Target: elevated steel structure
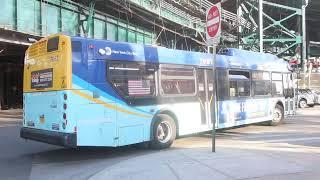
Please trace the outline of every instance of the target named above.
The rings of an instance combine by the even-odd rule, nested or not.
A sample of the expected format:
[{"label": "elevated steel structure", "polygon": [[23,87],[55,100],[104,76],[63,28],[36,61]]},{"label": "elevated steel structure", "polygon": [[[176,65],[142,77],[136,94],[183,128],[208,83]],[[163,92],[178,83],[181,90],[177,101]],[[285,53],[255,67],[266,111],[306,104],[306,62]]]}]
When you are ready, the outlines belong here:
[{"label": "elevated steel structure", "polygon": [[238,12],[239,16],[249,19],[252,25],[251,28],[246,28],[239,25],[239,44],[240,48],[251,50],[270,52],[279,56],[293,56],[301,51],[297,49],[302,47],[302,37],[305,33],[303,32],[302,19],[303,15],[302,10],[303,5],[301,0],[288,0],[279,2],[274,0],[238,0],[239,3],[238,8]]},{"label": "elevated steel structure", "polygon": [[159,45],[174,48],[199,51],[206,51],[206,46],[204,37],[205,29],[205,12],[207,8],[220,1],[223,7],[222,16],[223,23],[222,40],[220,47],[237,47],[250,50],[271,52],[280,56],[293,56],[297,51],[298,47],[302,42],[303,29],[300,25],[302,21],[302,7],[304,0],[284,0],[280,2],[275,0],[161,0],[42,0],[4,0],[4,5],[0,9],[4,13],[0,18],[0,27],[11,30],[39,36],[45,36],[54,33],[61,32],[65,32],[73,35],[77,35],[121,41]]},{"label": "elevated steel structure", "polygon": [[[73,35],[85,36],[97,38],[101,38],[119,41],[126,41],[140,43],[151,44],[154,37],[152,29],[145,28],[136,24],[131,24],[126,20],[105,12],[101,12],[93,9],[94,6],[88,1],[84,2],[83,4],[68,0],[2,0],[3,5],[0,7],[0,11],[4,13],[0,17],[0,28],[4,30],[8,30],[24,34],[28,37],[28,35],[34,37],[39,37],[61,32]],[[93,16],[93,18],[88,19],[89,16]]]}]

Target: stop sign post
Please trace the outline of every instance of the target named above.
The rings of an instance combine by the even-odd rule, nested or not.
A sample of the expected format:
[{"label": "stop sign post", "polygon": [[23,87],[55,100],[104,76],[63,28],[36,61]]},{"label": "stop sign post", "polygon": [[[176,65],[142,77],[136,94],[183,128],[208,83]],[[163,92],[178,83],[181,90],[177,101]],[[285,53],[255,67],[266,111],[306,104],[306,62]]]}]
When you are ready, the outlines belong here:
[{"label": "stop sign post", "polygon": [[[220,42],[221,30],[221,3],[218,3],[207,10],[206,15],[206,40],[208,47],[208,53],[212,53],[213,54],[213,79],[215,79],[215,69],[216,47],[219,43]],[[211,106],[212,132],[212,152],[216,152],[216,128],[215,130],[216,124],[216,112],[217,108],[216,101],[216,96],[217,98],[215,87],[212,88],[214,88],[213,93],[214,100]],[[212,52],[210,50],[210,46],[212,46]]]}]

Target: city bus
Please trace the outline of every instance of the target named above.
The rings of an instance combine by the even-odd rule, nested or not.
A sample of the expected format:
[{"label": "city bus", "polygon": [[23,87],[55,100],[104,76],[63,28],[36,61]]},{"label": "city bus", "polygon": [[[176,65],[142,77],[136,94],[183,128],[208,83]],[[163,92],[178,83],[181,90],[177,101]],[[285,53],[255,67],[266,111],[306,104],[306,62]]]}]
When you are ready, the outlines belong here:
[{"label": "city bus", "polygon": [[293,100],[294,96],[292,73],[287,63],[270,54],[258,53],[234,49],[227,49],[218,54],[213,54],[169,49],[162,47],[148,46],[123,42],[116,42],[75,37],[59,34],[44,38],[30,46],[26,52],[24,68],[23,119],[23,126],[20,132],[21,138],[74,148],[84,146],[100,146],[115,147],[140,143],[148,143],[152,148],[159,149],[170,147],[176,137],[209,131],[213,128],[213,121],[216,129],[230,128],[248,124],[266,122],[272,125],[279,125],[287,115],[294,114]]}]

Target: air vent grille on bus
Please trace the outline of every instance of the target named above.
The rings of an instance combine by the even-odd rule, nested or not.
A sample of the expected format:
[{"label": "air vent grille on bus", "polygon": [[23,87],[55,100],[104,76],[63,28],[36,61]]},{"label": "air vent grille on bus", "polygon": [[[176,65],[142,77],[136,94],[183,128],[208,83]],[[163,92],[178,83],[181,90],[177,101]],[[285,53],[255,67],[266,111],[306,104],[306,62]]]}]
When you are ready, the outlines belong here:
[{"label": "air vent grille on bus", "polygon": [[39,42],[34,44],[30,47],[29,52],[29,57],[31,58],[42,55],[46,53],[46,49],[47,41],[41,41]]}]

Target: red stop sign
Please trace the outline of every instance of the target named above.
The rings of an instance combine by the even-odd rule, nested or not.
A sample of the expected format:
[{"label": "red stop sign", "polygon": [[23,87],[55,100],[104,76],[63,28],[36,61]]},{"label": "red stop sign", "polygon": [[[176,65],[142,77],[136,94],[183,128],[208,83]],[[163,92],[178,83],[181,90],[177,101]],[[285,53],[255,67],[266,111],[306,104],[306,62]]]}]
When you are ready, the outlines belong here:
[{"label": "red stop sign", "polygon": [[219,31],[220,27],[220,23],[221,19],[219,9],[217,6],[212,6],[207,13],[206,24],[207,34],[208,34],[210,38],[212,38],[216,37]]}]

